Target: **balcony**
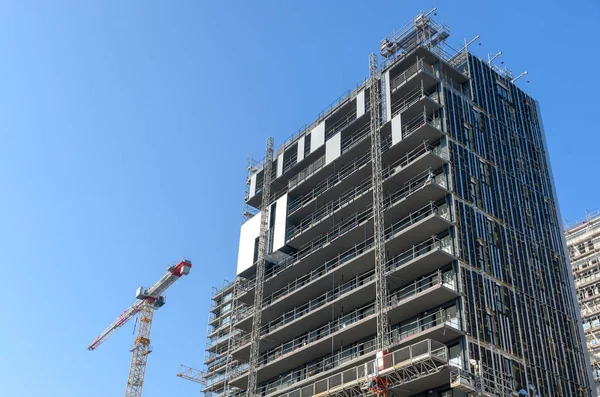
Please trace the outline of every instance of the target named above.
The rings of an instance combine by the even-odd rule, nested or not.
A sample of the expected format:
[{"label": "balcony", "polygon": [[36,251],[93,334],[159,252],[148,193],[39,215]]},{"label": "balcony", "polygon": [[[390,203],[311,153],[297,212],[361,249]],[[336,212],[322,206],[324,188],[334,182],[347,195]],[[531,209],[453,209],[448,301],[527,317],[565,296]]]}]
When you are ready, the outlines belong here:
[{"label": "balcony", "polygon": [[415,63],[409,66],[399,74],[395,76],[390,76],[390,90],[392,97],[404,97],[409,93],[414,91],[419,88],[429,91],[439,83],[436,73],[432,66],[424,62],[423,58],[419,58]]},{"label": "balcony", "polygon": [[443,135],[441,118],[421,112],[411,119],[403,120],[400,127],[397,138],[397,142],[390,147],[383,158],[398,158],[413,150],[424,142],[431,144],[439,140]]},{"label": "balcony", "polygon": [[418,280],[411,283],[392,293],[388,301],[388,314],[391,324],[398,323],[404,320],[415,316],[427,308],[439,307],[448,302],[456,299],[459,295],[456,287],[455,274],[453,270],[442,272],[438,270],[429,281]]},{"label": "balcony", "polygon": [[322,291],[327,290],[333,283],[340,284],[345,280],[349,280],[373,268],[373,238],[366,240],[339,254],[314,270],[295,279],[283,287],[265,296],[263,303],[264,315],[272,311],[281,313],[286,311],[293,307],[300,305],[306,301],[307,297],[311,298],[318,295]]},{"label": "balcony", "polygon": [[[350,128],[342,134],[341,141],[341,155],[336,159],[335,163],[326,164],[324,155],[316,160],[313,164],[291,177],[287,183],[287,190],[295,195],[302,195],[307,193],[315,187],[319,185],[331,175],[336,173],[335,168],[342,168],[350,167],[356,156],[366,152],[370,149],[369,138],[370,126],[368,122],[366,123],[362,121],[356,124],[357,128]],[[329,172],[323,172],[323,170],[329,170]]]},{"label": "balcony", "polygon": [[[426,172],[431,169],[438,169],[446,163],[446,153],[443,148],[431,146],[423,143],[418,147],[385,168],[383,172],[385,189],[393,190],[399,185],[404,186],[392,195],[393,204],[388,200],[388,206],[394,205],[403,198],[411,194],[422,187],[431,176]],[[287,242],[291,245],[301,246],[309,242],[310,236],[325,232],[330,224],[323,221],[332,216],[343,219],[349,216],[354,208],[360,208],[369,207],[369,203],[372,202],[371,178],[369,177],[342,193],[337,198],[321,206],[297,223],[290,226],[287,231]],[[447,191],[439,189],[437,197],[428,197],[429,200],[435,201],[446,195]],[[410,202],[416,202],[422,206],[422,199],[428,199],[417,194]],[[445,178],[438,178],[439,183],[445,187]],[[415,208],[407,207],[403,212],[410,211]],[[302,236],[303,233],[310,229],[311,233]]]},{"label": "balcony", "polygon": [[[316,379],[320,374],[326,375],[365,361],[372,357],[376,350],[375,337],[368,340],[339,350],[332,355],[328,355],[304,368],[292,371],[276,380],[263,385],[257,389],[257,394],[264,396],[277,392],[279,393],[285,390],[296,390],[305,380]],[[245,379],[239,379],[243,382],[245,383]]]},{"label": "balcony", "polygon": [[422,142],[414,149],[398,158],[390,164],[385,166],[383,170],[384,186],[387,189],[393,191],[395,186],[406,184],[409,180],[416,184],[419,176],[423,176],[427,170],[438,170],[448,162],[448,155],[446,149],[439,146],[435,146]]},{"label": "balcony", "polygon": [[465,334],[461,329],[460,318],[458,313],[454,307],[453,310],[441,309],[429,314],[424,318],[419,318],[410,322],[397,325],[395,329],[390,332],[390,349],[426,339],[433,339],[443,343],[447,343],[460,337]]},{"label": "balcony", "polygon": [[364,395],[371,387],[374,375],[387,378],[394,396],[409,396],[448,383],[449,379],[448,364],[448,352],[446,346],[434,340],[425,340],[390,353],[383,360],[375,359],[304,386],[297,386],[280,397],[344,396],[357,396]]},{"label": "balcony", "polygon": [[424,113],[431,116],[436,111],[442,108],[440,102],[439,93],[435,87],[428,91],[421,86],[420,86],[407,93],[403,97],[392,101],[391,107],[392,117],[393,119],[397,114],[401,114],[402,121],[409,120],[420,114]]},{"label": "balcony", "polygon": [[313,234],[326,231],[330,225],[322,221],[333,215],[339,219],[343,219],[352,213],[354,207],[358,206],[359,208],[367,207],[369,202],[372,201],[371,186],[371,178],[367,177],[363,181],[340,194],[338,198],[328,202],[312,212],[298,223],[294,224],[287,228],[286,233],[288,244],[291,240],[295,240],[296,244],[304,244],[309,241],[306,239],[296,239],[309,228],[313,230]]},{"label": "balcony", "polygon": [[[274,310],[280,310],[287,305],[297,305],[302,298],[297,294],[289,299],[284,299],[301,289],[306,292],[309,285],[311,291],[321,291],[331,283],[330,279],[325,280],[325,276],[334,271],[338,279],[352,277],[372,267],[373,255],[373,238],[369,237],[365,240],[336,255],[308,273],[303,266],[295,267],[302,262],[297,260],[267,272],[265,287],[265,301],[263,301],[265,313],[271,304]],[[394,253],[422,242],[433,235],[437,235],[452,226],[447,205],[441,205],[427,204],[387,227],[384,232],[388,251]],[[252,284],[242,298],[250,301],[253,295]],[[275,276],[285,271],[289,276],[285,279],[279,279]],[[286,280],[294,280],[285,284],[281,282]],[[394,211],[393,207],[387,211]],[[251,315],[249,311],[245,315]]]},{"label": "balcony", "polygon": [[594,271],[587,274],[576,277],[575,282],[576,289],[577,288],[581,288],[589,286],[596,283],[600,282],[600,271]]},{"label": "balcony", "polygon": [[324,354],[322,353],[332,346],[349,345],[371,334],[375,326],[376,316],[374,312],[374,304],[372,303],[366,306],[356,309],[331,322],[272,349],[262,355],[259,361],[259,380],[266,380],[297,367],[299,362],[311,362]]},{"label": "balcony", "polygon": [[450,236],[441,239],[434,237],[430,238],[419,244],[415,245],[411,248],[388,259],[386,266],[388,273],[388,277],[396,279],[405,280],[409,281],[433,272],[449,264],[456,259],[452,252],[452,240]]},{"label": "balcony", "polygon": [[292,220],[296,217],[301,216],[305,216],[307,212],[312,211],[314,203],[317,198],[326,201],[336,197],[342,191],[355,184],[356,182],[364,179],[370,175],[371,169],[366,165],[370,162],[371,154],[367,152],[346,165],[322,181],[309,191],[290,201],[288,205],[288,216]]},{"label": "balcony", "polygon": [[[266,349],[284,341],[289,340],[299,335],[305,330],[314,329],[320,324],[326,323],[333,316],[340,316],[344,308],[348,309],[362,306],[371,301],[374,295],[374,269],[367,272],[350,280],[291,310],[269,321],[267,312],[262,314],[268,322],[261,327],[261,338],[266,342],[262,345]],[[236,349],[233,354],[239,358],[247,357],[249,353],[249,336],[235,342]],[[343,299],[344,307],[334,304]],[[251,330],[251,323],[247,322],[248,330]]]}]

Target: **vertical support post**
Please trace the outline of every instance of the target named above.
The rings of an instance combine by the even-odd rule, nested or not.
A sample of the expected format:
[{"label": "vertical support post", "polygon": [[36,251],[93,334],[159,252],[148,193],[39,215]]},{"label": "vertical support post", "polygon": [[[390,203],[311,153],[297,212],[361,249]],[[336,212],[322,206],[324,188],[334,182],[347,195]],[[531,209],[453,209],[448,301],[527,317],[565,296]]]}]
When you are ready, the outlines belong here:
[{"label": "vertical support post", "polygon": [[385,254],[384,227],[383,202],[383,186],[380,130],[381,126],[381,98],[378,60],[376,54],[371,54],[369,58],[370,74],[370,119],[372,174],[374,230],[374,240],[376,291],[377,335],[377,348],[383,352],[389,345],[389,328],[387,312],[387,282],[385,268],[386,259]]},{"label": "vertical support post", "polygon": [[132,350],[132,355],[126,390],[125,397],[141,397],[148,354],[151,352],[150,339],[150,333],[154,309],[154,299],[145,299],[140,308],[140,313],[138,331],[138,335],[135,340]]},{"label": "vertical support post", "polygon": [[240,279],[236,277],[233,284],[232,295],[232,306],[228,334],[228,340],[226,364],[224,379],[224,393],[229,396],[229,382],[230,378],[231,362],[233,361],[233,357],[231,353],[233,346],[234,339],[233,334],[235,319],[234,317],[236,312],[238,309],[237,298],[236,300],[237,289],[240,283]]},{"label": "vertical support post", "polygon": [[269,230],[268,225],[270,201],[270,193],[272,174],[273,150],[273,138],[267,138],[266,153],[263,168],[263,181],[261,207],[260,229],[258,249],[257,265],[255,281],[254,311],[251,335],[251,342],[249,362],[249,375],[247,391],[247,396],[252,397],[256,395],[257,381],[257,372],[259,353],[260,334],[265,268],[265,259],[267,252]]}]

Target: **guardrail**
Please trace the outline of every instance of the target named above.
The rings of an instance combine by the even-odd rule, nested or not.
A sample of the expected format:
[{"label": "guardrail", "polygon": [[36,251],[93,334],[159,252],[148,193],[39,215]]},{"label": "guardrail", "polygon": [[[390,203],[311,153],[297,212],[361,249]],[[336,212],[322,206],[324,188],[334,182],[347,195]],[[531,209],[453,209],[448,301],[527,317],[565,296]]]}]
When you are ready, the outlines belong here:
[{"label": "guardrail", "polygon": [[[280,395],[280,397],[301,397],[333,395],[339,394],[348,389],[353,389],[359,391],[368,390],[373,377],[379,375],[385,369],[396,371],[412,367],[416,364],[429,360],[441,369],[448,364],[448,350],[446,346],[434,340],[427,339],[388,354],[384,360],[377,358],[349,369],[315,382],[309,385],[296,387],[293,391]],[[291,386],[294,382],[279,382],[279,384],[261,388],[267,395],[281,389]],[[370,348],[368,352],[373,352],[375,348]]]}]

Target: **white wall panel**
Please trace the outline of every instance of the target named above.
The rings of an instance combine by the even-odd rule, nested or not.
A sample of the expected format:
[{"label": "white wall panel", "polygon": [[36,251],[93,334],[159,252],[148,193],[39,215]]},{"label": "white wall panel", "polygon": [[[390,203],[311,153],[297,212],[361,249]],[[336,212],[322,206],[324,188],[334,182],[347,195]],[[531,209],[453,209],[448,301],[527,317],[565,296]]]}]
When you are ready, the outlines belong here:
[{"label": "white wall panel", "polygon": [[331,137],[326,143],[326,147],[325,149],[326,153],[325,160],[325,164],[328,164],[338,158],[341,154],[341,132],[338,133]]},{"label": "white wall panel", "polygon": [[391,118],[391,102],[390,83],[389,72],[388,70],[385,74],[385,82],[386,82],[385,86],[386,106],[386,110],[385,108],[386,114],[386,119],[388,122]]},{"label": "white wall panel", "polygon": [[365,112],[365,90],[363,90],[358,93],[356,98],[357,112],[357,118],[361,117]]},{"label": "white wall panel", "polygon": [[287,193],[276,201],[275,215],[275,219],[273,241],[273,252],[284,246],[286,238],[287,218],[288,195]]},{"label": "white wall panel", "polygon": [[297,162],[299,162],[304,159],[305,141],[305,136],[301,136],[303,137],[299,138],[297,148],[298,149],[297,156]]},{"label": "white wall panel", "polygon": [[257,175],[256,173],[250,176],[250,184],[249,197],[253,197],[255,195],[256,191],[256,185]]},{"label": "white wall panel", "polygon": [[260,220],[261,214],[259,211],[256,215],[244,223],[241,227],[236,274],[239,274],[253,265],[255,243],[256,238],[259,237],[260,231]]},{"label": "white wall panel", "polygon": [[402,129],[400,113],[393,118],[391,123],[392,135],[392,145],[396,144],[397,143],[402,140]]},{"label": "white wall panel", "polygon": [[311,137],[311,142],[310,151],[311,153],[315,151],[317,149],[324,144],[325,132],[325,122],[323,121],[312,130],[310,135]]},{"label": "white wall panel", "polygon": [[283,172],[284,154],[285,153],[281,153],[277,158],[277,170],[276,177],[280,177],[281,176]]}]

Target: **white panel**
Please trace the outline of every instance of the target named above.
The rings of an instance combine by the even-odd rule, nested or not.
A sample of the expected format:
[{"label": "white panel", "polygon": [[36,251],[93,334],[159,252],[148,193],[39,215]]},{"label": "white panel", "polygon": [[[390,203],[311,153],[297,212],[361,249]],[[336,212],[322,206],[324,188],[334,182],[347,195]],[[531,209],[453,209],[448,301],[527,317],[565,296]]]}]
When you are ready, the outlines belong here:
[{"label": "white panel", "polygon": [[393,118],[391,123],[392,135],[392,145],[396,144],[397,143],[402,140],[402,129],[400,113]]},{"label": "white panel", "polygon": [[287,224],[287,215],[288,197],[287,193],[276,201],[275,218],[274,232],[273,239],[273,252],[277,250],[285,245],[285,241]]},{"label": "white panel", "polygon": [[325,151],[326,151],[325,164],[328,164],[338,158],[341,154],[341,132],[338,132],[326,142],[326,146]]},{"label": "white panel", "polygon": [[241,226],[236,275],[253,266],[255,242],[256,238],[259,237],[260,231],[260,221],[261,213],[259,212]]},{"label": "white panel", "polygon": [[357,110],[357,118],[361,117],[365,112],[365,91],[363,90],[358,93],[358,94],[356,98]]},{"label": "white panel", "polygon": [[324,144],[325,132],[325,122],[323,121],[312,130],[310,136],[311,134],[311,144],[310,149],[311,153],[315,151],[317,149]]},{"label": "white panel", "polygon": [[297,162],[299,162],[304,159],[305,141],[305,136],[301,136],[303,137],[299,138],[298,143],[297,150],[298,148],[297,157]]},{"label": "white panel", "polygon": [[391,118],[391,100],[390,85],[389,70],[388,70],[385,75],[385,86],[386,106],[386,112],[387,116],[386,119],[388,122]]},{"label": "white panel", "polygon": [[284,153],[282,153],[278,156],[277,161],[277,172],[276,177],[280,177],[282,175],[283,171]]},{"label": "white panel", "polygon": [[250,184],[249,197],[253,197],[255,195],[256,191],[256,186],[257,174],[253,174],[250,178]]}]

